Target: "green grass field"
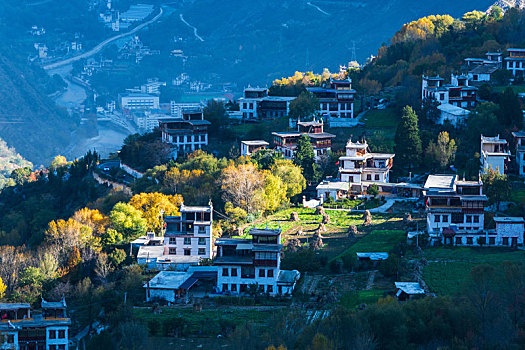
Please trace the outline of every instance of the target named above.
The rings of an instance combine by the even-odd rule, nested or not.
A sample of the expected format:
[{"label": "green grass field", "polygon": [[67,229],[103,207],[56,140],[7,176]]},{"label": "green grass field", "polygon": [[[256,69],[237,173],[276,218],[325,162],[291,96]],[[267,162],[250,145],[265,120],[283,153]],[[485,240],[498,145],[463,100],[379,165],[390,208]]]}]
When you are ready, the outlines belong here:
[{"label": "green grass field", "polygon": [[380,298],[384,297],[388,290],[380,289],[374,289],[370,290],[363,290],[355,292],[348,292],[342,295],[340,302],[341,306],[349,309],[353,309],[362,304],[373,304],[377,302]]},{"label": "green grass field", "polygon": [[406,240],[406,233],[402,230],[375,230],[360,238],[357,242],[338,256],[332,259],[333,260],[349,255],[354,255],[358,252],[388,252],[398,244]]},{"label": "green grass field", "polygon": [[425,266],[423,273],[423,279],[432,291],[441,295],[453,295],[459,293],[468,279],[470,275],[471,270],[474,266],[486,263],[495,266],[501,265],[504,261],[517,261],[525,262],[525,251],[514,251],[503,248],[473,248],[461,247],[459,248],[432,248],[426,249],[424,253],[425,259],[430,262]]},{"label": "green grass field", "polygon": [[151,309],[134,309],[133,313],[135,318],[140,322],[146,325],[150,322],[159,322],[161,325],[171,319],[180,318],[184,320],[186,335],[215,336],[221,333],[221,323],[232,322],[236,324],[242,324],[249,321],[256,324],[266,325],[276,310],[264,310],[236,308],[228,307],[230,308],[209,309],[204,309],[200,312],[195,312],[190,308],[180,309],[182,308],[162,308],[161,314],[154,314]]}]

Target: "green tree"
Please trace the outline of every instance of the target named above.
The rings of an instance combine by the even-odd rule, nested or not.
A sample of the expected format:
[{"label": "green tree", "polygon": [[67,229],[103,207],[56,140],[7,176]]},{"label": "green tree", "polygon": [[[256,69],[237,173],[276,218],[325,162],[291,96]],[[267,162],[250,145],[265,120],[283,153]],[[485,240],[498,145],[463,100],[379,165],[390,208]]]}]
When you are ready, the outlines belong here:
[{"label": "green tree", "polygon": [[462,20],[468,28],[475,29],[477,29],[479,25],[484,24],[482,23],[486,20],[487,16],[484,12],[478,11],[470,11],[472,12],[468,12],[463,15]]},{"label": "green tree", "polygon": [[500,111],[499,109],[498,118],[503,125],[512,128],[516,128],[521,129],[523,125],[523,114],[519,100],[517,95],[511,87],[507,87],[499,99]]},{"label": "green tree", "polygon": [[290,109],[289,116],[297,119],[300,118],[307,118],[315,114],[315,113],[319,108],[319,100],[312,94],[308,92],[302,92],[299,96],[290,103]]},{"label": "green tree", "polygon": [[5,295],[6,289],[7,291],[7,287],[6,285],[3,281],[1,277],[0,278],[0,299],[3,299]]},{"label": "green tree", "polygon": [[294,156],[293,163],[299,166],[303,169],[303,175],[307,181],[311,182],[315,182],[318,178],[319,174],[318,171],[318,167],[315,161],[315,156],[313,148],[311,144],[310,139],[307,135],[302,135],[297,142],[296,152]]},{"label": "green tree", "polygon": [[497,204],[497,208],[499,209],[500,202],[506,200],[510,198],[510,193],[511,189],[506,174],[501,175],[496,169],[489,168],[486,172],[482,177],[483,185],[483,191],[488,196],[489,202]]},{"label": "green tree", "polygon": [[426,155],[426,159],[432,164],[434,169],[444,169],[454,161],[457,148],[455,141],[450,139],[448,132],[444,131],[439,133],[436,144],[432,140],[428,146],[425,153]]},{"label": "green tree", "polygon": [[396,162],[401,169],[405,169],[407,168],[410,170],[418,166],[421,158],[422,149],[421,140],[419,135],[418,122],[418,116],[410,106],[406,106],[403,110],[403,114],[395,135],[395,144]]},{"label": "green tree", "polygon": [[503,11],[501,7],[495,5],[490,8],[490,9],[488,18],[493,21],[498,21],[502,19],[503,17]]},{"label": "green tree", "polygon": [[301,171],[301,167],[294,165],[292,161],[283,159],[279,159],[274,162],[276,163],[271,167],[271,172],[282,180],[283,184],[286,188],[286,195],[289,199],[302,192],[306,187],[306,180]]},{"label": "green tree", "polygon": [[108,255],[109,260],[114,266],[118,266],[125,260],[127,255],[126,254],[124,250],[116,248],[115,250]]},{"label": "green tree", "polygon": [[379,188],[377,184],[371,184],[367,189],[367,194],[372,195],[374,197],[376,197],[379,193]]},{"label": "green tree", "polygon": [[124,239],[128,241],[145,234],[148,226],[147,220],[143,217],[142,212],[130,204],[120,202],[116,204],[110,214],[110,223],[113,228],[124,236]]}]

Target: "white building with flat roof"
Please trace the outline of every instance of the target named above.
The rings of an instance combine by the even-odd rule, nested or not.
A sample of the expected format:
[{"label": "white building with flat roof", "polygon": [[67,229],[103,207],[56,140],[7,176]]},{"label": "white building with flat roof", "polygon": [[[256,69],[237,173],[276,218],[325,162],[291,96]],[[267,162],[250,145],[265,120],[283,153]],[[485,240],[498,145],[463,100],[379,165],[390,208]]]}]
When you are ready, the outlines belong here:
[{"label": "white building with flat roof", "polygon": [[135,93],[130,93],[128,94],[119,94],[119,103],[121,108],[127,110],[142,110],[159,109],[160,106],[159,101],[159,96],[149,95],[151,94]]},{"label": "white building with flat roof", "polygon": [[498,172],[502,175],[507,173],[507,164],[510,159],[510,152],[508,149],[508,142],[504,139],[500,139],[499,135],[493,137],[489,137],[481,135],[481,157],[482,169],[483,173],[487,173],[488,169],[492,169]]},{"label": "white building with flat roof", "polygon": [[269,143],[263,140],[243,140],[245,141],[241,141],[240,150],[241,156],[249,156],[253,154],[262,149],[266,149],[269,145]]}]

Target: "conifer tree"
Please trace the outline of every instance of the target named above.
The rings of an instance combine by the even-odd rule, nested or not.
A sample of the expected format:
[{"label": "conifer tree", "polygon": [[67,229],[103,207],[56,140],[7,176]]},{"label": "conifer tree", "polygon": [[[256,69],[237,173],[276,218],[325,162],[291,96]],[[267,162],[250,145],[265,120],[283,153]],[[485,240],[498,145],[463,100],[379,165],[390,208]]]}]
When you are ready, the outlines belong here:
[{"label": "conifer tree", "polygon": [[395,135],[395,147],[396,159],[395,161],[400,169],[412,169],[418,166],[421,158],[422,148],[421,140],[419,135],[418,122],[418,117],[410,105],[403,108],[403,114]]}]

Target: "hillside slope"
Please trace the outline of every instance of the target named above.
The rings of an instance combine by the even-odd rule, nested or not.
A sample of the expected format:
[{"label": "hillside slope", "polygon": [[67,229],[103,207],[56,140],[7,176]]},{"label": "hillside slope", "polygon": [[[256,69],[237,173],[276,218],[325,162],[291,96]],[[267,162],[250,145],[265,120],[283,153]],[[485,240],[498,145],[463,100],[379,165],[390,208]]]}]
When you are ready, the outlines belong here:
[{"label": "hillside slope", "polygon": [[[190,56],[186,67],[197,74],[218,73],[228,80],[244,83],[264,83],[297,70],[320,70],[325,67],[338,70],[338,64],[344,64],[351,59],[354,45],[357,59],[362,62],[371,54],[375,55],[381,44],[386,41],[405,23],[430,14],[449,14],[458,18],[464,13],[475,9],[485,11],[495,0],[436,1],[384,0],[351,1],[341,0],[270,0],[263,2],[236,0],[223,1],[211,0],[185,2],[165,23],[151,29],[150,37],[164,38],[157,44],[166,43],[164,39],[182,35],[189,40],[183,51]],[[203,41],[193,35],[193,30],[180,20],[180,12],[184,16],[184,20],[196,28]]]},{"label": "hillside slope", "polygon": [[36,165],[49,163],[52,158],[59,153],[70,143],[70,131],[73,124],[67,112],[56,107],[54,103],[43,91],[43,87],[38,83],[41,79],[40,72],[34,67],[18,64],[16,60],[0,53],[0,94],[1,98],[0,109],[0,138],[6,141],[9,146],[14,148],[24,157],[28,159]]}]

